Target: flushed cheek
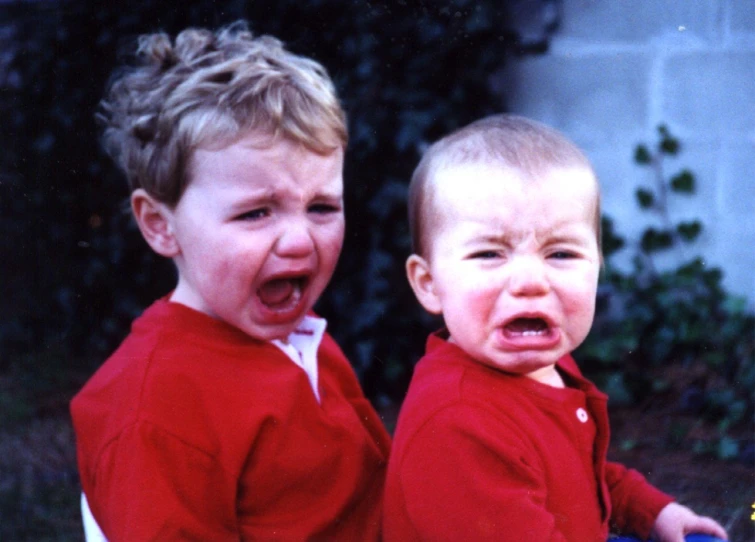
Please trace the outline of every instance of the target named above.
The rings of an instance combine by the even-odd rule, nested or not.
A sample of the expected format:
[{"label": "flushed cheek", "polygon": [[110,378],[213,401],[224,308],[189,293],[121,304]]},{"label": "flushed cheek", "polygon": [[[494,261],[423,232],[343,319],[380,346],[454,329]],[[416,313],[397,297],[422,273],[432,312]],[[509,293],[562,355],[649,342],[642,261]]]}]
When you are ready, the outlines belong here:
[{"label": "flushed cheek", "polygon": [[592,311],[595,303],[595,292],[589,288],[585,288],[578,291],[571,290],[562,294],[562,301],[568,313],[583,313]]},{"label": "flushed cheek", "polygon": [[[229,289],[252,288],[258,268],[259,255],[252,251],[248,250],[217,247],[218,251],[214,254],[207,254],[205,260],[208,264],[208,276],[204,277],[211,282],[213,288],[227,293]],[[240,295],[241,291],[235,294]]]},{"label": "flushed cheek", "polygon": [[345,224],[343,220],[331,226],[333,227],[323,235],[320,241],[322,245],[329,247],[333,252],[337,258],[343,244],[345,233]]},{"label": "flushed cheek", "polygon": [[581,341],[588,333],[593,321],[595,309],[594,294],[590,298],[590,292],[585,292],[585,294],[576,299],[565,300],[564,305],[564,310],[566,322],[571,331],[571,334],[575,340]]},{"label": "flushed cheek", "polygon": [[338,238],[323,244],[320,256],[322,261],[327,263],[328,267],[335,267],[340,255],[343,243],[342,238]]},{"label": "flushed cheek", "polygon": [[238,263],[228,259],[222,259],[215,262],[215,264],[210,268],[211,276],[209,278],[215,285],[215,287],[221,290],[233,285],[234,283],[238,281]]},{"label": "flushed cheek", "polygon": [[503,287],[495,277],[475,277],[473,274],[460,270],[457,276],[464,276],[465,272],[469,276],[469,280],[462,284],[460,290],[463,294],[464,298],[468,299],[477,306],[482,307],[486,306],[490,308],[494,306],[501,295],[504,289]]},{"label": "flushed cheek", "polygon": [[597,276],[588,276],[581,274],[572,274],[567,277],[559,277],[559,280],[552,281],[552,288],[562,300],[564,304],[577,308],[582,308],[594,305],[597,288]]},{"label": "flushed cheek", "polygon": [[329,279],[337,264],[341,251],[343,243],[343,228],[340,229],[324,238],[319,240],[317,244],[318,248],[318,256],[321,273],[329,275],[323,278]]},{"label": "flushed cheek", "polygon": [[[475,322],[475,327],[480,327],[480,332],[494,323],[492,319],[498,296],[496,291],[482,286],[478,284],[470,284],[466,285],[462,285],[457,289],[452,289],[451,294],[455,307],[453,307],[454,313],[460,315],[463,322]],[[444,308],[444,313],[447,312]]]}]

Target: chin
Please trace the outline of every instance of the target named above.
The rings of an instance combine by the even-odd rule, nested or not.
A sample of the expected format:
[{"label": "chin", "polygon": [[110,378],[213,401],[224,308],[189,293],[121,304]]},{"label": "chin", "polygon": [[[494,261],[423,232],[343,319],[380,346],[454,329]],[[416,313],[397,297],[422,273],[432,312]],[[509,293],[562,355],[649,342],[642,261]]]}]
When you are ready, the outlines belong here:
[{"label": "chin", "polygon": [[562,356],[554,357],[551,360],[551,356],[545,357],[539,356],[535,361],[530,357],[517,357],[517,359],[513,359],[489,362],[488,364],[505,372],[522,376],[526,376],[530,374],[547,368],[555,365]]},{"label": "chin", "polygon": [[251,338],[260,341],[286,340],[290,334],[296,327],[300,320],[293,323],[266,325],[252,324],[240,322],[232,325]]}]

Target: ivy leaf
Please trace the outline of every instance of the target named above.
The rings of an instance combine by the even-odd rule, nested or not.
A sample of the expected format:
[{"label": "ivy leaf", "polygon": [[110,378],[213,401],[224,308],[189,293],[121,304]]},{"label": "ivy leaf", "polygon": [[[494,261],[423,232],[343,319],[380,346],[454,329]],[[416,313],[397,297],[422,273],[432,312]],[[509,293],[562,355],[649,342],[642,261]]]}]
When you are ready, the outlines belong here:
[{"label": "ivy leaf", "polygon": [[641,239],[641,247],[644,252],[648,253],[655,252],[669,248],[673,243],[673,236],[669,231],[656,229],[651,227],[645,231]]},{"label": "ivy leaf", "polygon": [[652,161],[652,157],[650,152],[645,145],[640,144],[636,147],[635,152],[634,159],[636,163],[641,164],[650,164]]},{"label": "ivy leaf", "polygon": [[677,225],[677,231],[682,239],[688,242],[695,240],[700,234],[702,230],[702,226],[701,222],[697,220],[682,222]]},{"label": "ivy leaf", "polygon": [[604,215],[601,219],[601,240],[603,256],[606,258],[623,248],[625,244],[625,240],[623,237],[616,233],[612,219]]},{"label": "ivy leaf", "polygon": [[670,138],[665,138],[661,141],[660,150],[666,154],[675,155],[678,153],[680,145],[678,140],[674,138],[668,137]]},{"label": "ivy leaf", "polygon": [[646,189],[638,188],[635,193],[637,201],[640,207],[644,209],[650,209],[654,204],[654,196],[652,192]]},{"label": "ivy leaf", "polygon": [[659,150],[664,153],[670,155],[675,155],[679,152],[680,146],[679,140],[671,135],[668,129],[665,125],[661,125],[658,129],[661,136],[661,140],[659,146]]},{"label": "ivy leaf", "polygon": [[670,184],[671,188],[676,192],[692,194],[695,190],[695,178],[693,173],[688,170],[684,170],[672,178]]}]

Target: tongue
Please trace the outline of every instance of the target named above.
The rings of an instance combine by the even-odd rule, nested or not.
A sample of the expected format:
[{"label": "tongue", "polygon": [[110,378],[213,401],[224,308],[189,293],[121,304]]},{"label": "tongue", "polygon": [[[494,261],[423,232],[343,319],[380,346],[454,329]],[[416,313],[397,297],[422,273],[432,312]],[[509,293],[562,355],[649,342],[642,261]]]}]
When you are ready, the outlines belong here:
[{"label": "tongue", "polygon": [[275,306],[283,303],[289,299],[297,288],[291,279],[277,279],[265,283],[259,290],[259,297],[264,304],[270,306]]},{"label": "tongue", "polygon": [[507,330],[514,333],[521,333],[527,331],[541,331],[547,328],[546,323],[541,319],[519,318],[506,325]]}]

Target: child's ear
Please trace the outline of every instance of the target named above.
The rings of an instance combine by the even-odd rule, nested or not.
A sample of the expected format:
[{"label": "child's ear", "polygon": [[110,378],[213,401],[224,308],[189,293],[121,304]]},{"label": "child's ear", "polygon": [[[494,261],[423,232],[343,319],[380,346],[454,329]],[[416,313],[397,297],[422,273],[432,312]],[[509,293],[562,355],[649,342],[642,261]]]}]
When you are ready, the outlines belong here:
[{"label": "child's ear", "polygon": [[426,310],[432,314],[442,314],[442,305],[436,293],[433,279],[429,264],[425,259],[416,254],[412,254],[407,260],[406,265],[406,271],[409,282],[419,302]]},{"label": "child's ear", "polygon": [[140,231],[147,242],[156,253],[169,258],[175,257],[180,251],[174,232],[172,224],[172,212],[165,204],[156,200],[143,189],[136,189],[131,196],[131,207]]}]

